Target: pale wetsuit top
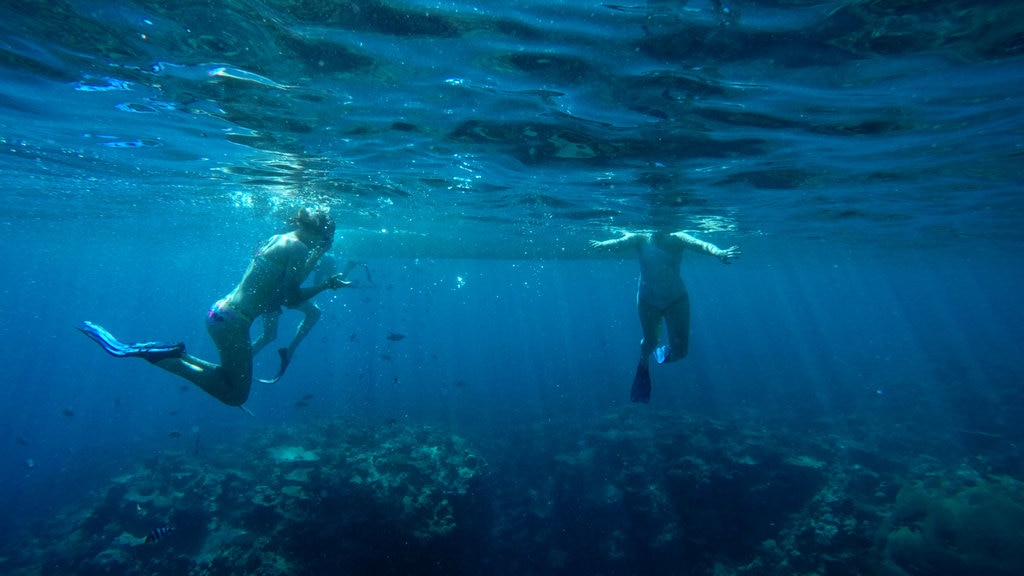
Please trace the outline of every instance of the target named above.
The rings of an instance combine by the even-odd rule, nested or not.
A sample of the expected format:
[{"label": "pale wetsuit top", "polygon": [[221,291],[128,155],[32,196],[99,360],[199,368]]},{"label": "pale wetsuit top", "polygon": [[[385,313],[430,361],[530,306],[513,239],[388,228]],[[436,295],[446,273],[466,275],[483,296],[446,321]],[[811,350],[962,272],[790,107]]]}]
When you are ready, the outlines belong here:
[{"label": "pale wetsuit top", "polygon": [[653,237],[649,236],[641,245],[639,249],[640,273],[637,298],[638,302],[644,302],[664,311],[681,298],[686,295],[686,289],[680,274],[682,255],[682,245],[677,253],[666,250],[658,246],[654,241]]}]

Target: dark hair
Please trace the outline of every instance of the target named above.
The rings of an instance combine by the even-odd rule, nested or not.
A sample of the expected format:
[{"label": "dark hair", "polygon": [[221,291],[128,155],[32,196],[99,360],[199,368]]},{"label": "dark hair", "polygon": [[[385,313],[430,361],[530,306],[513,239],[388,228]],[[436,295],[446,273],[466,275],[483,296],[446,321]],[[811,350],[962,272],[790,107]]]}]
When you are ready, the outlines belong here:
[{"label": "dark hair", "polygon": [[296,226],[304,229],[317,235],[332,238],[335,232],[336,226],[334,221],[326,210],[318,208],[314,209],[305,208],[301,208],[292,219],[292,223]]}]

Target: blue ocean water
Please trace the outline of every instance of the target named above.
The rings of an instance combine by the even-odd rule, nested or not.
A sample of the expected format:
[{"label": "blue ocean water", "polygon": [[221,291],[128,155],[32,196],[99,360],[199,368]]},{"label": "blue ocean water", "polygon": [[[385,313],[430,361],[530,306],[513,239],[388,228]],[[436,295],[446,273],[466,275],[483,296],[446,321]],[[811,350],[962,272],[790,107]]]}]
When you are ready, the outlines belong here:
[{"label": "blue ocean water", "polygon": [[[150,500],[110,496],[122,477],[151,482],[240,469],[242,494],[275,484],[243,464],[298,438],[348,463],[372,461],[389,441],[414,464],[417,430],[461,439],[451,457],[472,453],[489,464],[468,489],[427,487],[419,494],[450,496],[454,531],[406,530],[398,519],[321,478],[318,501],[354,526],[304,549],[275,550],[296,573],[697,574],[889,573],[1014,574],[1024,562],[995,537],[980,545],[966,534],[1017,534],[1024,523],[1022,258],[1024,213],[1023,8],[1011,1],[873,2],[651,0],[633,3],[250,0],[195,2],[26,1],[0,4],[0,239],[6,247],[0,330],[2,537],[20,552],[0,551],[6,573],[117,569],[125,573],[255,573],[255,568],[221,563],[237,547],[221,530],[247,511],[150,504],[185,526],[143,551],[112,541],[122,533],[143,537],[156,520],[131,524],[110,510],[144,511]],[[204,325],[205,310],[234,287],[258,246],[304,205],[328,206],[339,225],[333,254],[368,262],[353,288],[318,296],[324,315],[279,384],[254,386],[246,414],[141,361],[112,359],[74,329],[84,320],[96,321],[128,340],[183,340],[198,357],[216,358]],[[683,260],[692,305],[691,352],[683,361],[653,368],[651,405],[628,401],[641,335],[635,304],[637,264],[633,255],[594,253],[588,242],[669,223],[722,247],[740,245],[744,255],[730,266],[694,253]],[[239,521],[247,534],[286,542],[294,517],[281,502],[278,521]],[[391,438],[386,442],[328,441],[338,426]],[[273,346],[256,357],[257,376],[270,376],[278,365]],[[285,314],[279,342],[289,337],[298,318]],[[976,519],[971,526],[942,524],[947,517]],[[182,509],[204,519],[189,530]],[[203,495],[206,488],[191,484],[178,493]],[[303,526],[327,521],[307,511]],[[358,548],[358,561],[334,548]],[[438,476],[421,465],[422,483]]]}]

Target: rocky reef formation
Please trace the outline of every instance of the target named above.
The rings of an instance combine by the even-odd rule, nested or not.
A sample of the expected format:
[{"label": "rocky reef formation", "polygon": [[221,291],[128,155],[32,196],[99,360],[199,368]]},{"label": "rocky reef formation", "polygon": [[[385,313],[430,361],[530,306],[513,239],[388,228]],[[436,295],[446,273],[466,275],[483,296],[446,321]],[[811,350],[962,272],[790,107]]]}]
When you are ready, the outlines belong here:
[{"label": "rocky reef formation", "polygon": [[973,468],[963,467],[949,475],[929,475],[908,482],[900,490],[880,536],[879,546],[886,564],[898,575],[965,574],[1007,575],[1024,573],[1024,548],[1021,544],[1024,533],[1024,483],[1007,476],[981,476]]},{"label": "rocky reef formation", "polygon": [[780,422],[749,417],[717,420],[627,408],[594,422],[553,421],[501,430],[485,428],[470,441],[442,429],[391,423],[370,424],[345,421],[268,429],[209,454],[163,453],[149,459],[0,552],[0,568],[6,574],[187,574],[191,576],[352,573],[367,574],[661,574],[733,576],[850,575],[923,576],[927,574],[1005,576],[1024,573],[1024,556],[1017,542],[1024,531],[1024,486],[1005,465],[1011,460],[941,452],[946,438],[860,421]]},{"label": "rocky reef formation", "polygon": [[[114,478],[106,489],[81,506],[65,512],[2,558],[9,574],[252,574],[271,575],[329,573],[339,570],[370,571],[390,554],[409,563],[443,554],[443,542],[458,532],[458,509],[486,469],[486,462],[462,439],[427,427],[377,426],[338,422],[323,426],[269,428],[240,444],[200,459],[181,453],[161,454],[140,465],[136,471]],[[147,534],[161,527],[174,528],[171,533],[155,542],[146,542]],[[381,551],[373,542],[380,537],[393,548]]]},{"label": "rocky reef formation", "polygon": [[[1022,483],[1008,475],[999,457],[980,457],[954,449],[947,438],[933,433],[919,434],[911,427],[885,427],[876,422],[852,419],[800,422],[745,418],[722,420],[625,410],[567,435],[548,466],[518,470],[518,483],[530,488],[496,494],[502,514],[490,538],[494,556],[504,560],[493,574],[587,573],[740,576],[853,575],[922,576],[926,574],[1007,576],[1024,573],[1024,556],[1017,545],[1024,523]],[[495,458],[495,469],[508,464]],[[525,458],[544,461],[540,454]]]}]

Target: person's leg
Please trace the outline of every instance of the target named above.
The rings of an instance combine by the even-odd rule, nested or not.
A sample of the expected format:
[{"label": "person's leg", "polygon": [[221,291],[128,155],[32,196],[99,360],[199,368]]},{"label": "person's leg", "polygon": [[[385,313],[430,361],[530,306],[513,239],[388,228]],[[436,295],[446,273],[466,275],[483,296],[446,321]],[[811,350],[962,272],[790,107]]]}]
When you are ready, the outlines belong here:
[{"label": "person's leg", "polygon": [[305,338],[319,319],[321,315],[321,311],[315,303],[307,300],[295,308],[303,313],[304,317],[299,326],[296,333],[288,347],[278,349],[278,353],[281,359],[281,363],[278,372],[273,378],[267,379],[260,379],[260,383],[271,384],[278,382],[285,372],[290,363],[295,351],[299,345]]},{"label": "person's leg", "polygon": [[643,333],[641,344],[640,359],[637,366],[630,394],[631,402],[637,402],[648,403],[650,399],[651,383],[648,363],[650,355],[656,347],[658,342],[662,318],[662,314],[659,309],[638,299],[638,312]]},{"label": "person's leg", "polygon": [[322,311],[316,304],[309,300],[307,300],[295,308],[303,313],[303,319],[298,327],[295,335],[287,348],[285,348],[288,361],[290,361],[294,354],[296,349],[310,332],[322,315]]},{"label": "person's leg", "polygon": [[223,379],[220,373],[220,366],[187,353],[178,358],[164,359],[153,364],[164,370],[189,381],[205,391],[216,388]]},{"label": "person's leg", "polygon": [[213,325],[208,319],[208,329],[221,354],[222,365],[214,364],[186,353],[184,344],[158,342],[122,343],[100,325],[85,321],[79,329],[115,357],[136,357],[144,359],[162,369],[189,381],[226,404],[234,406],[243,404],[248,396],[252,375],[251,345],[249,339],[249,323],[243,320],[227,320],[220,316]]},{"label": "person's leg", "polygon": [[246,322],[234,321],[207,322],[208,331],[220,354],[221,364],[217,365],[186,353],[180,358],[167,359],[156,363],[158,367],[187,380],[215,398],[230,406],[239,406],[247,400],[251,386],[252,374],[252,349],[249,337],[249,327]]},{"label": "person's leg", "polygon": [[662,319],[663,315],[661,310],[639,299],[638,304],[638,312],[643,334],[641,342],[640,357],[640,364],[646,367],[651,354],[656,348],[658,344]]},{"label": "person's leg", "polygon": [[252,352],[253,356],[257,355],[265,346],[276,339],[277,335],[280,316],[280,311],[273,310],[262,315],[261,317],[263,328],[262,332],[258,338],[252,344]]},{"label": "person's leg", "polygon": [[203,389],[229,406],[239,406],[247,400],[251,388],[253,365],[251,341],[249,331],[250,325],[242,321],[232,321],[223,326],[212,322],[207,324],[208,330],[219,352],[221,363],[218,371],[221,377],[220,382],[215,382],[213,389]]},{"label": "person's leg", "polygon": [[690,329],[690,303],[688,293],[684,295],[664,311],[668,337],[669,347],[665,356],[664,362],[672,362],[683,359],[688,353]]}]

